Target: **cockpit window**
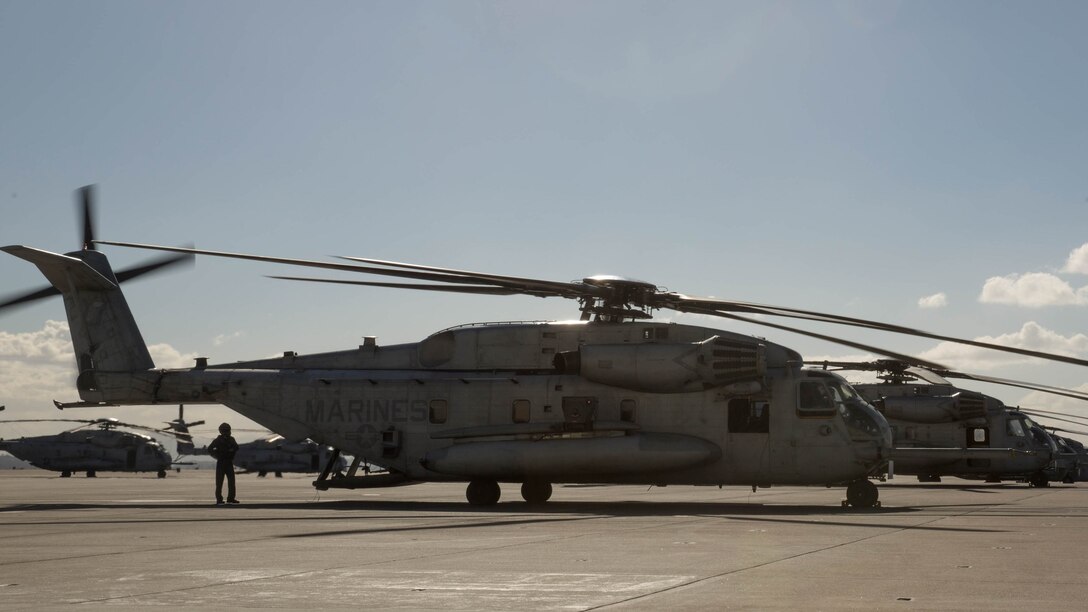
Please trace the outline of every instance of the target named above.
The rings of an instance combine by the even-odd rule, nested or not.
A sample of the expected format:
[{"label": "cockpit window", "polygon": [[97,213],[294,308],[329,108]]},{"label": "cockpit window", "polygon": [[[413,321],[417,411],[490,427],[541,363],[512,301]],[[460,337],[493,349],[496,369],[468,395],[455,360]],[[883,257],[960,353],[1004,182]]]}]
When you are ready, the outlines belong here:
[{"label": "cockpit window", "polygon": [[821,382],[809,381],[804,381],[799,384],[798,393],[798,415],[808,417],[832,417],[842,402],[841,395],[837,399],[832,394],[828,387]]},{"label": "cockpit window", "polygon": [[1007,422],[1007,434],[1014,437],[1024,437],[1025,435],[1023,428],[1019,420],[1015,419],[1009,419]]}]

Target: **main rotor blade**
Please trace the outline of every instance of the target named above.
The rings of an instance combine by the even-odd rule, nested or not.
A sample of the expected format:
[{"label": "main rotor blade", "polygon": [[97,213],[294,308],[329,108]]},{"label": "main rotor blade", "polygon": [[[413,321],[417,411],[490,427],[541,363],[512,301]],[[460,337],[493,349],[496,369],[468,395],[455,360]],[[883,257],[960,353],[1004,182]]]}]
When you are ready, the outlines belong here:
[{"label": "main rotor blade", "polygon": [[304,277],[282,276],[269,275],[268,278],[297,281],[382,287],[389,288],[410,289],[477,294],[502,295],[517,295],[525,292],[499,287],[493,287],[470,285],[457,286],[441,285],[431,285],[400,283],[390,283],[328,279]]},{"label": "main rotor blade", "polygon": [[570,297],[585,295],[598,295],[596,288],[580,283],[573,283],[513,276],[499,275],[431,266],[348,256],[341,256],[343,259],[376,265],[426,271],[455,276],[470,279],[474,282],[508,283],[529,288],[549,290],[559,293],[571,293]]},{"label": "main rotor blade", "polygon": [[[354,257],[344,259],[372,264],[364,266],[226,252],[109,241],[95,241],[100,244],[240,259],[414,279],[475,286],[492,285],[531,295],[561,297],[571,299],[609,297],[609,290],[584,283],[568,283],[511,276],[496,275],[446,268]],[[801,309],[658,292],[649,296],[636,305],[721,316],[728,312],[744,312],[838,324],[921,337],[1071,364],[1088,366],[1088,360],[1032,350],[943,335],[903,326],[858,318]],[[866,346],[782,326],[788,330],[858,348]],[[910,358],[913,363],[935,367],[932,363]],[[881,349],[883,355],[899,355]],[[755,322],[761,325],[774,326],[764,322]]]},{"label": "main rotor blade", "polygon": [[1088,436],[1088,432],[1079,431],[1075,430],[1070,430],[1062,428],[1052,427],[1047,427],[1045,428],[1055,432],[1059,432],[1068,433],[1076,435],[1083,435]]},{"label": "main rotor blade", "polygon": [[677,294],[666,294],[676,299],[675,305],[662,305],[665,307],[680,311],[690,311],[691,307],[708,308],[718,311],[736,311],[794,318],[859,327],[950,342],[1066,363],[1088,366],[1088,360],[1050,353],[995,344],[943,335],[898,325],[851,317],[784,307],[706,298],[694,298]]},{"label": "main rotor blade", "polygon": [[98,420],[86,419],[6,419],[4,420],[0,420],[0,423],[11,423],[50,422],[73,422],[89,424],[93,424],[99,422]]},{"label": "main rotor blade", "polygon": [[695,313],[726,318],[787,331],[871,352],[906,361],[924,364],[934,368],[943,368],[938,364],[926,361],[922,359],[876,347],[859,343],[836,337],[810,332],[787,326],[748,318],[730,313],[706,309],[696,309],[687,311]]},{"label": "main rotor blade", "polygon": [[[101,244],[134,248],[219,257],[316,268],[407,278],[419,280],[445,282],[463,284],[471,284],[475,282],[466,278],[435,273],[413,272],[405,270],[394,270],[340,263],[266,256],[188,248],[99,240],[96,244]],[[499,286],[506,286],[502,283],[494,282]]]},{"label": "main rotor blade", "polygon": [[949,372],[937,372],[944,377],[978,381],[1020,388],[1077,399],[1081,400],[1088,401],[1088,394],[1074,390],[1008,379],[966,373],[947,371]]},{"label": "main rotor blade", "polygon": [[[1032,408],[1028,409],[1022,408],[1017,409],[1027,414],[1044,416],[1047,418],[1066,417],[1072,419],[1088,422],[1088,416],[1076,415],[1067,413],[1042,410]],[[1088,424],[1088,423],[1076,423],[1079,424]]]}]

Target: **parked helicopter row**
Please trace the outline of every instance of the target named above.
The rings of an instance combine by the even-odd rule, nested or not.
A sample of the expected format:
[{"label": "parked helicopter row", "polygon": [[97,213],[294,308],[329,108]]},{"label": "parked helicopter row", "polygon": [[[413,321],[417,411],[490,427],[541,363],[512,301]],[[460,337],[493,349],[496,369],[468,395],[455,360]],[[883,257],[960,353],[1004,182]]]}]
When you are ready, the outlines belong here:
[{"label": "parked helicopter row", "polygon": [[[332,462],[332,470],[337,476],[342,475],[347,466],[346,460],[342,457],[332,458],[333,450],[327,446],[320,445],[312,440],[288,440],[279,434],[271,433],[252,441],[240,443],[234,457],[233,463],[236,468],[248,473],[255,473],[260,477],[264,477],[271,472],[277,477],[282,477],[283,473],[316,473],[321,471],[322,467]],[[201,425],[204,421],[188,423],[184,419],[184,406],[179,408],[179,417],[170,423],[170,429],[174,432],[177,439],[177,452],[179,456],[201,456],[208,455],[207,446],[196,448],[189,428]]]},{"label": "parked helicopter row", "polygon": [[[0,421],[1,423],[53,422],[80,423],[77,427],[57,434],[28,437],[8,440],[0,439],[0,449],[38,468],[59,472],[62,477],[70,477],[73,473],[84,472],[89,477],[95,477],[100,472],[152,472],[165,479],[168,469],[188,464],[182,460],[187,456],[207,455],[207,448],[195,448],[189,428],[201,425],[204,421],[185,423],[182,408],[178,419],[171,421],[163,429],[122,422],[112,418],[82,419],[24,419]],[[309,440],[289,442],[281,436],[271,434],[250,442],[240,444],[234,462],[235,467],[245,472],[254,472],[263,477],[271,471],[279,477],[284,473],[317,473],[328,460],[332,450]],[[177,458],[173,459],[162,443],[141,431],[176,438]],[[336,472],[341,473],[346,466],[346,461],[340,457]]]},{"label": "parked helicopter row", "polygon": [[[853,388],[884,415],[891,426],[895,448],[893,454],[896,474],[916,475],[921,482],[939,482],[943,475],[997,482],[1004,480],[1025,482],[1038,487],[1048,486],[1051,481],[1069,483],[1088,479],[1088,456],[1079,442],[1048,431],[1033,421],[1028,411],[1007,407],[997,398],[954,386],[945,377],[957,377],[1020,386],[1031,384],[945,370],[940,373],[897,360],[879,360],[868,362],[816,362],[812,364],[841,371],[878,371],[880,383],[852,383]],[[917,448],[946,448],[945,457],[931,450],[916,456]]]},{"label": "parked helicopter row", "polygon": [[[359,488],[427,481],[463,481],[470,504],[490,505],[500,500],[500,482],[519,484],[524,500],[541,503],[550,497],[553,483],[601,483],[771,486],[777,484],[847,486],[845,505],[869,507],[880,505],[873,479],[885,478],[893,461],[923,475],[935,475],[943,462],[962,474],[991,474],[998,454],[1039,457],[1037,448],[1025,446],[995,452],[996,428],[990,425],[976,444],[931,447],[937,438],[918,438],[919,427],[902,418],[907,395],[858,391],[835,371],[804,367],[797,351],[764,339],[707,327],[651,321],[653,311],[663,309],[739,320],[814,337],[940,371],[942,366],[891,351],[738,314],[797,318],[941,340],[1086,366],[1085,360],[947,336],[879,322],[791,308],[691,296],[665,291],[651,283],[613,276],[593,276],[571,283],[350,257],[348,264],[95,240],[90,222],[85,220],[83,249],[63,255],[24,246],[5,246],[2,250],[35,264],[64,299],[79,372],[76,385],[81,401],[71,405],[222,404],[290,439],[311,439],[356,456],[346,477],[330,481],[331,462],[314,484],[319,488]],[[380,347],[374,339],[349,350],[220,364],[199,360],[192,368],[156,369],[119,285],[124,280],[198,254],[405,279],[417,282],[386,282],[279,276],[289,280],[431,291],[566,298],[580,302],[581,321],[471,324],[439,331],[418,342]],[[176,257],[116,273],[96,243],[174,252]],[[383,475],[357,475],[360,460],[384,467]],[[83,189],[84,219],[90,219],[90,189]],[[1036,474],[1037,467],[1017,467],[1009,474]],[[970,404],[962,390],[953,402],[959,407]],[[1026,419],[1016,419],[1026,436],[1033,430]],[[883,402],[883,415],[869,401]],[[979,416],[989,415],[985,398]]]}]

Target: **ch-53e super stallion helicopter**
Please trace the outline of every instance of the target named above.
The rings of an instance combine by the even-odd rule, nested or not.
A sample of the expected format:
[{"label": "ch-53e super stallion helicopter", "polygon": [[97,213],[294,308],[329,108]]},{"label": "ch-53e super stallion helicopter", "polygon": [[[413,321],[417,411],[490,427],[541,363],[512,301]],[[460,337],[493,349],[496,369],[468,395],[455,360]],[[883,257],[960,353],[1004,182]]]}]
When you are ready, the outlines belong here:
[{"label": "ch-53e super stallion helicopter", "polygon": [[[885,359],[865,362],[809,362],[834,371],[879,371],[879,383],[850,382],[854,388],[888,420],[893,433],[896,474],[916,475],[921,482],[939,482],[943,475],[991,481],[1017,480],[1039,487],[1048,486],[1050,481],[1073,482],[1078,466],[1077,452],[1071,448],[1062,449],[1055,435],[1049,434],[1021,410],[1008,407],[996,398],[954,386],[946,378],[958,378],[1024,388],[1088,401],[1088,395],[1071,390],[944,369],[926,369],[901,360]],[[928,450],[919,456],[911,456],[911,449],[920,447]],[[945,448],[945,457],[937,450]]]},{"label": "ch-53e super stallion helicopter", "polygon": [[38,468],[59,472],[62,478],[70,477],[74,472],[85,472],[87,477],[95,477],[98,472],[155,472],[159,478],[164,478],[173,461],[163,445],[150,436],[117,428],[144,430],[157,433],[169,433],[164,430],[120,422],[116,419],[24,419],[4,421],[0,423],[53,422],[81,423],[79,427],[56,434],[27,437],[7,440],[0,439],[0,449]]},{"label": "ch-53e super stallion helicopter", "polygon": [[[84,249],[61,255],[20,245],[2,249],[35,264],[64,297],[78,368],[77,387],[83,404],[221,403],[287,438],[310,438],[356,456],[348,475],[336,481],[320,476],[317,488],[387,486],[416,481],[468,481],[467,498],[474,505],[491,505],[500,499],[500,482],[521,483],[522,497],[532,503],[549,499],[553,483],[599,483],[721,485],[847,485],[847,503],[864,508],[878,505],[878,491],[868,478],[884,475],[893,443],[887,421],[835,373],[803,369],[800,355],[787,347],[759,338],[703,327],[649,321],[654,310],[663,309],[741,320],[811,336],[898,359],[919,360],[866,345],[741,316],[738,312],[822,321],[950,341],[1084,365],[1088,361],[945,336],[872,321],[796,309],[698,297],[663,291],[651,283],[612,276],[596,276],[569,283],[354,258],[358,263],[319,262],[181,248],[99,242],[184,253],[227,257],[429,281],[425,284],[332,280],[328,282],[435,291],[565,298],[580,301],[581,321],[467,325],[440,331],[417,343],[382,346],[371,340],[350,350],[214,365],[201,358],[192,369],[156,369],[105,255],[95,250],[89,227],[84,228]],[[381,476],[355,476],[359,460],[388,469]]]}]

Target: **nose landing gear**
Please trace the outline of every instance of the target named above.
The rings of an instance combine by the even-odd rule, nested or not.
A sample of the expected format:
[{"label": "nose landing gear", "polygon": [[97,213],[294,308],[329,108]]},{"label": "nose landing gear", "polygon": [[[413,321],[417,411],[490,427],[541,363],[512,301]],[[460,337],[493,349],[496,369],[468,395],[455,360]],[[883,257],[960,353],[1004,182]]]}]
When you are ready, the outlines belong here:
[{"label": "nose landing gear", "polygon": [[879,500],[879,491],[875,484],[866,479],[862,479],[851,482],[847,488],[847,499],[842,501],[842,507],[851,506],[855,508],[878,508],[882,505]]}]

